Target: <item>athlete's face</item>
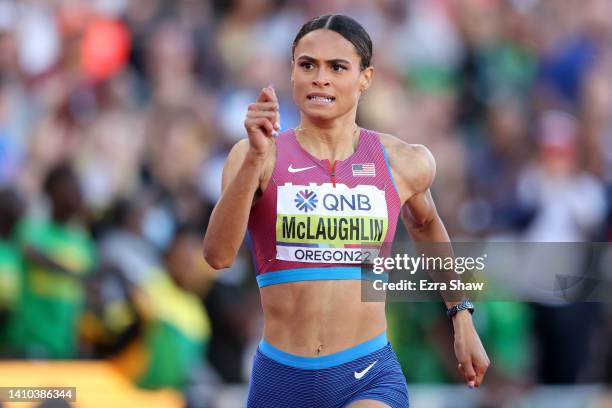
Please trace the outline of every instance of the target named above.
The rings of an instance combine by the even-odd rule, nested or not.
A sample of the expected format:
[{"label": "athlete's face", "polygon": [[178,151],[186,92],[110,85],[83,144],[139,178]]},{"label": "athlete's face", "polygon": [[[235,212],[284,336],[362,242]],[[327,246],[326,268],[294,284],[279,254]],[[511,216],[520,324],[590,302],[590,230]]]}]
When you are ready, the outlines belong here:
[{"label": "athlete's face", "polygon": [[294,101],[303,113],[314,119],[321,120],[327,120],[342,116],[355,109],[361,93],[370,86],[373,70],[372,66],[361,71],[360,64],[360,58],[353,44],[334,31],[323,29],[318,29],[307,34],[301,38],[295,49],[291,75]]}]

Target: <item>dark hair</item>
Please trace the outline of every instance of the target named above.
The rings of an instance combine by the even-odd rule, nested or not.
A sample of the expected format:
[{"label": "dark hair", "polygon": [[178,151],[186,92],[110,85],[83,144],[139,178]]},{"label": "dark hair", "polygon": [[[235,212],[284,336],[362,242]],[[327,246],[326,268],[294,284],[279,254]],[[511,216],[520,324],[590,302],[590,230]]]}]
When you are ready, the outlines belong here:
[{"label": "dark hair", "polygon": [[350,17],[342,14],[326,14],[314,18],[304,24],[294,39],[292,47],[292,59],[296,47],[301,38],[307,34],[318,29],[328,29],[336,32],[353,44],[360,58],[360,63],[361,71],[371,65],[372,51],[372,42],[369,35],[365,30],[357,21]]},{"label": "dark hair", "polygon": [[66,162],[60,162],[52,167],[48,172],[44,180],[43,185],[43,190],[47,195],[51,195],[56,187],[67,181],[70,182],[78,183],[78,180],[76,174],[70,164]]}]

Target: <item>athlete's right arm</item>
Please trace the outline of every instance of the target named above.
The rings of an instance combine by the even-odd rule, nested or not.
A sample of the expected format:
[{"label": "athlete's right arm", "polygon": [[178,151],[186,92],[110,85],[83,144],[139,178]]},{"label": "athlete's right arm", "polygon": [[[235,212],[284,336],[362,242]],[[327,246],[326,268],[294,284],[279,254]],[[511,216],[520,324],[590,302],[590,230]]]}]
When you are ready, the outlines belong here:
[{"label": "athlete's right arm", "polygon": [[211,215],[203,243],[203,253],[206,260],[214,269],[221,269],[231,266],[242,243],[247,228],[249,216],[255,195],[259,189],[268,165],[272,159],[275,149],[274,134],[280,127],[278,109],[278,103],[273,88],[267,87],[261,91],[256,103],[250,105],[245,122],[248,138],[240,141],[232,148],[225,163],[222,178],[222,194]]}]

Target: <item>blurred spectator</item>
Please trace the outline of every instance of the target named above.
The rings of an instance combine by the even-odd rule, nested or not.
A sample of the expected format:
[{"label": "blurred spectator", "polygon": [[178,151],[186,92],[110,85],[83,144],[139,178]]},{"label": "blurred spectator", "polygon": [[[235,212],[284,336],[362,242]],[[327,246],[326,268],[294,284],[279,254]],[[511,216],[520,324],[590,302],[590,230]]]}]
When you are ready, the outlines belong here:
[{"label": "blurred spectator", "polygon": [[578,242],[591,240],[601,227],[605,214],[606,206],[603,185],[598,179],[581,169],[578,156],[578,123],[572,116],[561,112],[545,112],[540,117],[538,124],[538,154],[537,161],[524,169],[518,182],[519,199],[523,205],[532,207],[536,209],[535,217],[525,232],[524,239],[531,241],[548,242]]},{"label": "blurred spectator", "polygon": [[[581,169],[578,157],[578,124],[575,118],[563,112],[551,111],[542,113],[537,124],[538,152],[537,162],[526,168],[518,182],[519,196],[523,204],[534,208],[536,214],[524,233],[523,239],[534,242],[579,242],[588,241],[596,237],[604,219],[606,206],[603,185],[595,177]],[[543,383],[576,383],[589,358],[591,339],[600,317],[600,306],[592,303],[574,304],[534,304],[538,349],[538,369]],[[563,260],[572,276],[581,277],[588,261],[584,249],[575,243],[575,248],[568,248],[555,256]],[[526,270],[549,278],[555,271],[528,269]],[[564,277],[556,276],[549,281],[549,290],[559,290],[557,280]],[[538,282],[536,277],[532,282]]]},{"label": "blurred spectator", "polygon": [[[144,353],[143,371],[137,380],[138,384],[146,388],[174,387],[180,389],[186,386],[194,370],[202,364],[204,352],[210,329],[207,315],[196,296],[180,288],[171,278],[167,272],[176,275],[178,271],[165,269],[152,271],[148,280],[139,287],[145,298],[149,316],[143,331],[141,340]],[[168,259],[176,260],[176,253],[182,244],[173,242],[169,248]],[[175,262],[169,262],[165,268],[173,268],[177,266]]]},{"label": "blurred spectator", "polygon": [[51,169],[44,182],[44,191],[50,202],[50,215],[47,219],[25,218],[18,230],[18,241],[23,251],[26,267],[23,304],[18,313],[18,324],[16,329],[19,352],[27,357],[40,358],[73,358],[78,355],[77,332],[84,305],[85,278],[95,265],[95,249],[92,240],[79,222],[82,214],[82,199],[78,180],[72,168],[67,163],[61,163]]},{"label": "blurred spectator", "polygon": [[[101,240],[100,255],[107,276],[100,277],[114,288],[114,293],[102,310],[117,311],[119,319],[104,319],[104,314],[92,310],[92,315],[104,328],[104,332],[113,335],[118,347],[112,358],[120,368],[141,386],[148,388],[173,387],[181,389],[187,385],[193,370],[202,362],[209,331],[208,320],[206,313],[197,297],[181,285],[188,285],[189,290],[198,291],[197,282],[202,291],[207,281],[198,280],[210,273],[199,254],[199,244],[196,250],[193,236],[180,232],[170,241],[164,262],[158,249],[143,235],[146,221],[152,209],[147,196],[143,195],[139,201],[124,203],[117,208],[117,227],[107,231]],[[99,337],[93,340],[99,344],[105,339]],[[130,335],[130,330],[136,330],[136,334]],[[106,294],[98,291],[98,296]],[[122,337],[125,341],[119,342]]]},{"label": "blurred spectator", "polygon": [[141,181],[139,172],[145,149],[146,138],[143,115],[135,108],[136,103],[133,96],[127,90],[134,86],[132,77],[124,75],[100,84],[95,89],[97,103],[95,116],[80,132],[80,142],[75,154],[77,169],[82,180],[84,196],[87,205],[98,216],[107,210],[121,197],[129,196],[137,190]]},{"label": "blurred spectator", "polygon": [[527,112],[518,97],[511,95],[500,96],[496,99],[491,101],[487,109],[482,138],[479,142],[470,144],[470,197],[464,204],[460,211],[464,224],[472,234],[485,236],[493,234],[503,234],[509,231],[521,231],[530,222],[534,212],[532,207],[519,204],[516,189],[516,184],[520,173],[530,158],[530,142],[528,138]]}]

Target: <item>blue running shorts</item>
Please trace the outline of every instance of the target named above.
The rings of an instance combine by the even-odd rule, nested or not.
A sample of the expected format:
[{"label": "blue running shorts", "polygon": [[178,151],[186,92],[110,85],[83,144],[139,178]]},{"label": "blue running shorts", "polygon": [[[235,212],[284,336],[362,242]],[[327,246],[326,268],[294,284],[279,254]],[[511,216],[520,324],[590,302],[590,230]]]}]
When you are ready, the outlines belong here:
[{"label": "blue running shorts", "polygon": [[247,408],[341,408],[359,400],[375,400],[383,402],[393,408],[405,408],[409,406],[407,384],[396,355],[386,337],[386,332],[375,338],[340,352],[319,357],[307,357],[294,355],[281,351],[262,339],[254,357],[247,404]]}]

